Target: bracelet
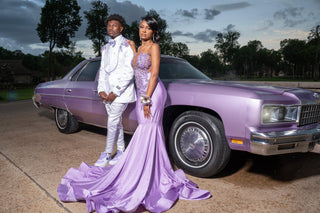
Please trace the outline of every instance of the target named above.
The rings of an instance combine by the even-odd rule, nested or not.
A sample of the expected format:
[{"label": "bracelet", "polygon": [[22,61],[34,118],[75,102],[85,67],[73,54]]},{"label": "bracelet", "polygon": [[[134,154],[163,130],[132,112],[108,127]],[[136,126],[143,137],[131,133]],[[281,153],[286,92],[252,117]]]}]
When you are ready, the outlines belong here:
[{"label": "bracelet", "polygon": [[145,95],[141,95],[140,100],[140,102],[144,105],[150,105],[151,103],[151,98]]}]

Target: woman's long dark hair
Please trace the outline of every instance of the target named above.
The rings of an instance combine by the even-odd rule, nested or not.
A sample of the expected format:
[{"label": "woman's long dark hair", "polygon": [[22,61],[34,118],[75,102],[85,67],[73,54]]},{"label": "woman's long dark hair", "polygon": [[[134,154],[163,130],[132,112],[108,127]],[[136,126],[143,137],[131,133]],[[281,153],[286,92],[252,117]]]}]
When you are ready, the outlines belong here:
[{"label": "woman's long dark hair", "polygon": [[145,16],[147,17],[142,18],[142,20],[146,21],[146,22],[153,32],[153,40],[156,44],[157,43],[160,41],[160,36],[158,30],[158,25],[157,21],[153,18],[149,16]]}]

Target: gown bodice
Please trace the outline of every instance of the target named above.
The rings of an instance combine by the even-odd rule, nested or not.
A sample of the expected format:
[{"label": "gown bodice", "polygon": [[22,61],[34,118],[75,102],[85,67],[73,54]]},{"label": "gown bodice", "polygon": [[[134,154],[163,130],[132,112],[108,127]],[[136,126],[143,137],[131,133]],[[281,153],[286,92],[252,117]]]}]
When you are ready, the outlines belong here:
[{"label": "gown bodice", "polygon": [[135,79],[137,90],[139,95],[143,94],[147,94],[146,93],[148,86],[149,81],[151,74],[149,71],[149,70],[151,67],[150,57],[148,53],[144,53],[140,52],[136,57],[137,57],[134,64],[133,65],[135,75]]}]

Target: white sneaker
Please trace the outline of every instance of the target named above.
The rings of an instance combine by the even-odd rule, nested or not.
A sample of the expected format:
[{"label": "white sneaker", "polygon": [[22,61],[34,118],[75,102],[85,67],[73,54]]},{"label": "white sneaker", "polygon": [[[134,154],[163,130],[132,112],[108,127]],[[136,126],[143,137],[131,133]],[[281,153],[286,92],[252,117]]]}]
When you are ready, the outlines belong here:
[{"label": "white sneaker", "polygon": [[111,165],[115,165],[120,158],[123,152],[119,150],[117,150],[117,153],[115,157],[111,160],[110,160],[109,164]]},{"label": "white sneaker", "polygon": [[103,151],[100,155],[99,159],[98,159],[94,165],[97,166],[101,167],[105,167],[111,159],[111,155],[108,153],[104,153]]}]

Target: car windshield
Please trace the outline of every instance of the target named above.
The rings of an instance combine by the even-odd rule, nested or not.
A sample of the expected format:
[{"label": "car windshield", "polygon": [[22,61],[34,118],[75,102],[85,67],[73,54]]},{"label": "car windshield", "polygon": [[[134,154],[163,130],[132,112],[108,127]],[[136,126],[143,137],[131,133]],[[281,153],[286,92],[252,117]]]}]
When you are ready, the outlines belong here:
[{"label": "car windshield", "polygon": [[209,79],[209,77],[208,77],[200,71],[184,60],[176,58],[170,58],[162,57],[160,66],[159,75],[160,79]]}]

